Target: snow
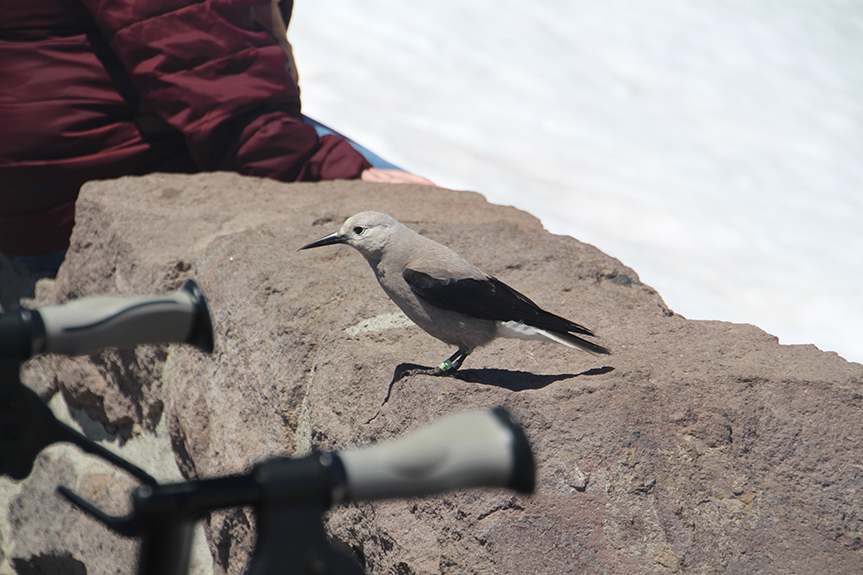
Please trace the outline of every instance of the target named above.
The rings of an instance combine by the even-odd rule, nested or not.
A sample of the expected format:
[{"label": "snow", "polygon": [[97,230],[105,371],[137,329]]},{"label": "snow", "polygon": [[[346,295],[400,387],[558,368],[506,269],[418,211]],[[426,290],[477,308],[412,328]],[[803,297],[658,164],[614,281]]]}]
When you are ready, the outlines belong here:
[{"label": "snow", "polygon": [[839,0],[742,0],[641,2],[634,0],[538,0],[531,2],[469,0],[308,0],[296,2],[289,32],[300,72],[304,113],[351,137],[389,161],[449,188],[479,191],[494,203],[516,206],[539,217],[548,230],[590,243],[636,270],[643,282],[656,288],[674,311],[692,319],[714,319],[754,324],[779,337],[783,344],[811,343],[856,362],[863,361],[863,213],[863,4]]}]

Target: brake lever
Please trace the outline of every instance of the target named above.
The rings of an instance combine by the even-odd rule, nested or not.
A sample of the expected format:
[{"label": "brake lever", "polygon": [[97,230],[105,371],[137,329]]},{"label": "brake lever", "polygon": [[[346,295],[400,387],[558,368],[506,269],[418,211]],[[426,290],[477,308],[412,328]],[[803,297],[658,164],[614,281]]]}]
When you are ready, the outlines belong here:
[{"label": "brake lever", "polygon": [[[0,473],[18,480],[26,478],[30,473],[37,457],[44,448],[58,442],[72,443],[84,451],[98,457],[130,474],[145,485],[156,485],[157,481],[146,472],[61,422],[35,392],[21,383],[19,377],[19,363],[18,359],[0,358],[0,412],[3,416],[0,423]],[[107,514],[66,487],[60,486],[56,491],[79,509],[122,535],[131,536],[135,535],[135,527],[130,517],[114,517]]]},{"label": "brake lever", "polygon": [[106,513],[65,486],[58,486],[56,492],[63,497],[82,512],[90,516],[118,534],[127,537],[134,537],[140,534],[138,526],[134,520],[133,515],[119,516],[113,516]]},{"label": "brake lever", "polygon": [[[75,444],[84,451],[101,458],[130,474],[145,485],[155,486],[159,483],[151,476],[136,466],[94,442],[78,432],[55,419],[57,430],[54,441],[65,441]],[[80,510],[103,524],[119,534],[128,537],[133,537],[140,534],[140,530],[134,520],[134,515],[120,516],[113,516],[106,513],[68,488],[62,485],[57,487],[56,492],[67,500]]]},{"label": "brake lever", "polygon": [[57,428],[54,441],[63,441],[71,443],[77,446],[84,451],[100,458],[120,469],[139,480],[142,484],[149,485],[158,485],[157,480],[140,468],[85,436],[76,430],[59,421],[55,420]]}]

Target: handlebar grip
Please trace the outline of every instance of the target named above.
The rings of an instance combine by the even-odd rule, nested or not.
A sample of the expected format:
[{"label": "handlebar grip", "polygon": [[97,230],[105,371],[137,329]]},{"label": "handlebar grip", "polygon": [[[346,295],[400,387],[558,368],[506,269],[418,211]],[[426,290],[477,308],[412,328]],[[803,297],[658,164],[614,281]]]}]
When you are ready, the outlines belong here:
[{"label": "handlebar grip", "polygon": [[44,352],[71,355],[92,353],[106,347],[128,348],[141,344],[172,343],[193,343],[208,353],[213,350],[212,325],[204,297],[200,289],[194,281],[188,279],[181,289],[172,294],[140,297],[112,296],[100,296],[83,298],[66,304],[41,308],[39,312],[45,327],[45,341]]},{"label": "handlebar grip", "polygon": [[465,412],[450,416],[398,440],[338,453],[345,470],[346,477],[344,501],[360,501],[399,497],[419,496],[470,487],[508,487],[526,493],[532,492],[535,485],[535,465],[527,437],[504,408],[496,408],[487,412]]},{"label": "handlebar grip", "polygon": [[187,280],[181,289],[172,294],[140,297],[118,296],[97,296],[83,298],[59,305],[43,307],[37,310],[24,310],[0,317],[0,356],[16,355],[23,358],[40,353],[75,355],[91,353],[106,347],[126,348],[149,343],[190,343],[209,353],[214,349],[212,321],[201,288],[192,280]]}]

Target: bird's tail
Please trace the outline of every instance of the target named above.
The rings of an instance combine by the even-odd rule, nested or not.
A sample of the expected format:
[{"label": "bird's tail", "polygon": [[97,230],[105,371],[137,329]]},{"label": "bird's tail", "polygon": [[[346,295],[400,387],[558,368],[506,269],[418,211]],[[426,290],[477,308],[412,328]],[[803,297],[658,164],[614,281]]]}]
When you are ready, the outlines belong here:
[{"label": "bird's tail", "polygon": [[567,333],[556,333],[537,328],[537,330],[544,338],[567,346],[573,348],[578,348],[594,354],[610,354],[610,351],[606,348],[575,335]]},{"label": "bird's tail", "polygon": [[577,348],[595,354],[610,354],[610,351],[604,347],[589,341],[576,335],[569,333],[556,332],[549,330],[529,325],[522,322],[508,321],[500,323],[498,328],[500,336],[529,340],[542,340],[554,342],[573,348]]}]

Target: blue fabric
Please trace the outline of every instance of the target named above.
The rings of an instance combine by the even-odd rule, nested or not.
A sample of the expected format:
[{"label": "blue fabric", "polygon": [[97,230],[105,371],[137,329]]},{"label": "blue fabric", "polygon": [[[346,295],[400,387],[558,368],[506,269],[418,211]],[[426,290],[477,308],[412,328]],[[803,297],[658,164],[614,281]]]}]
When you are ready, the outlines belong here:
[{"label": "blue fabric", "polygon": [[384,160],[369,150],[343,135],[320,123],[306,116],[303,116],[304,121],[314,127],[319,136],[330,134],[338,136],[347,141],[371,163],[373,167],[381,169],[391,169],[403,171],[404,170]]},{"label": "blue fabric", "polygon": [[67,250],[63,249],[58,251],[45,254],[32,255],[28,256],[11,256],[14,260],[33,271],[51,271],[56,272],[64,260]]}]

